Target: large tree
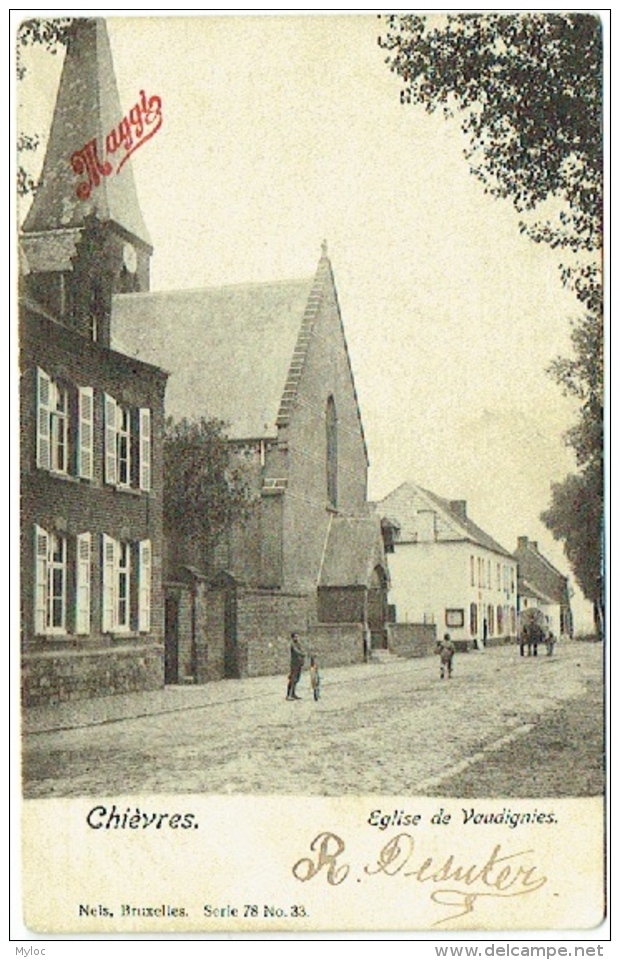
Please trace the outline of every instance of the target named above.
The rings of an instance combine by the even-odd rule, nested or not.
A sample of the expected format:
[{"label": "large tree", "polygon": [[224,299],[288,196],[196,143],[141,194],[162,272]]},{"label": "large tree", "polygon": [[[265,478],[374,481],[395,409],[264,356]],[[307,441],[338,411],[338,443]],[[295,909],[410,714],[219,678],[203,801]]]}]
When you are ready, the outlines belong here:
[{"label": "large tree", "polygon": [[202,418],[195,420],[183,419],[176,422],[169,418],[166,423],[164,442],[164,528],[170,544],[180,547],[179,555],[192,558],[204,571],[208,570],[215,548],[227,530],[246,519],[251,511],[253,500],[247,476],[240,462],[236,462],[224,431],[224,425],[220,420]]},{"label": "large tree", "polygon": [[402,79],[401,102],[421,106],[429,112],[442,111],[447,118],[458,117],[468,142],[464,150],[472,172],[492,195],[509,200],[522,216],[520,229],[532,239],[562,250],[561,281],[574,292],[581,310],[572,325],[573,356],[555,359],[547,370],[565,392],[580,402],[577,422],[565,438],[574,450],[579,472],[553,487],[551,506],[541,517],[557,539],[561,539],[578,583],[601,615],[603,607],[603,579],[601,573],[603,498],[603,305],[601,255],[603,239],[602,34],[598,17],[579,13],[397,15],[385,17],[385,32],[378,41],[387,52],[386,64]]},{"label": "large tree", "polygon": [[556,198],[562,205],[555,222],[551,218],[535,224],[524,221],[523,227],[533,238],[578,251],[599,249],[602,242],[602,54],[601,27],[598,18],[588,14],[531,13],[523,14],[452,14],[436,17],[410,15],[386,17],[386,33],[378,41],[388,53],[386,63],[402,79],[401,102],[421,105],[429,112],[440,110],[448,117],[459,116],[469,144],[465,151],[473,172],[492,195],[509,198],[520,213],[536,209],[545,216],[547,201]]}]

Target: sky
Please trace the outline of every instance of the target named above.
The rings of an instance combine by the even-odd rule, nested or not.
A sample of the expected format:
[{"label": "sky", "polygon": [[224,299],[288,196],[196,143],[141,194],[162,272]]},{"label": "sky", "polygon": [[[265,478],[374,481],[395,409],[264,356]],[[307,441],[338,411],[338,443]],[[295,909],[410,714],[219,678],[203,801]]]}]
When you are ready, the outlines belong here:
[{"label": "sky", "polygon": [[[467,500],[470,517],[510,551],[520,535],[528,535],[563,573],[571,575],[562,549],[538,518],[550,501],[551,486],[576,467],[562,436],[575,420],[576,407],[544,371],[554,357],[570,353],[570,320],[579,316],[576,301],[561,285],[558,253],[523,236],[512,204],[489,197],[468,170],[459,124],[400,103],[398,79],[389,70],[376,40],[382,25],[375,15],[107,17],[121,102],[128,111],[142,90],[162,97],[163,128],[133,155],[133,167],[140,203],[154,246],[151,283],[153,291],[312,276],[325,238],[333,267],[370,456],[369,496],[379,500],[405,481],[413,481],[446,498]],[[46,137],[63,59],[38,50],[28,53],[26,79],[20,84],[19,129]],[[590,609],[576,589],[573,605],[578,629],[590,626]],[[29,166],[35,174],[43,159],[43,144]]]}]

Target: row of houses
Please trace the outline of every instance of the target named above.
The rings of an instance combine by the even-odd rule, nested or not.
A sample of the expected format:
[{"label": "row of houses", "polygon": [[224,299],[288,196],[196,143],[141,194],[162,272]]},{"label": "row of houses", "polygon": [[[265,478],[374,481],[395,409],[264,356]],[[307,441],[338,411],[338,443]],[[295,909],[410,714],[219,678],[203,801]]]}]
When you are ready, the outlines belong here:
[{"label": "row of houses", "polygon": [[[129,160],[110,177],[102,167],[75,163],[85,144],[101,144],[122,115],[105,23],[95,18],[76,21],[66,54],[40,184],[20,235],[21,619],[23,702],[34,704],[156,688],[164,683],[195,682],[284,671],[288,662],[288,634],[300,630],[326,665],[363,661],[372,649],[398,641],[398,624],[414,627],[425,641],[441,626],[470,641],[514,636],[520,584],[517,560],[469,521],[464,502],[448,502],[408,483],[378,504],[368,502],[368,454],[332,267],[324,244],[315,274],[298,280],[162,293],[150,293],[152,244],[141,213]],[[197,557],[189,545],[163,531],[163,441],[165,417],[217,417],[226,423],[232,456],[242,464],[254,495],[250,518],[227,531],[212,558]],[[550,577],[541,585],[533,567],[524,565],[523,602],[549,604],[555,596]]]}]

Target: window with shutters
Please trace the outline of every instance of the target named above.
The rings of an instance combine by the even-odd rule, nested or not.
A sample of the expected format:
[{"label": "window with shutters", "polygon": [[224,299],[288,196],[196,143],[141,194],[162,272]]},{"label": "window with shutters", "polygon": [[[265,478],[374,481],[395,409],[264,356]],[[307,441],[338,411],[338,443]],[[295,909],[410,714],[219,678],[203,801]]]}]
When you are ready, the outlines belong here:
[{"label": "window with shutters", "polygon": [[107,484],[127,489],[134,488],[148,492],[151,488],[151,411],[147,408],[133,408],[119,404],[112,396],[104,393],[104,477]]},{"label": "window with shutters", "polygon": [[117,432],[116,436],[117,452],[117,481],[118,485],[127,487],[131,485],[131,413],[129,409],[125,407],[117,406]]},{"label": "window with shutters", "polygon": [[91,533],[81,533],[74,539],[59,533],[47,531],[35,524],[34,632],[38,635],[60,635],[65,634],[88,635],[91,629]]},{"label": "window with shutters", "polygon": [[65,536],[35,526],[35,600],[34,604],[35,620],[35,633],[42,634],[65,633],[67,628],[67,585],[68,581],[67,560],[67,540]]},{"label": "window with shutters", "polygon": [[152,562],[150,541],[146,540],[135,543],[116,540],[104,534],[102,538],[102,569],[103,573],[102,596],[102,631],[108,633],[120,633],[136,630],[143,632],[150,632],[151,592],[151,578]]},{"label": "window with shutters", "polygon": [[38,467],[59,473],[67,473],[69,462],[69,392],[65,385],[55,381],[44,371],[40,367],[37,371],[37,430],[36,461]]},{"label": "window with shutters", "polygon": [[36,396],[37,415],[36,420],[36,462],[38,467],[62,475],[75,475],[84,479],[92,480],[94,467],[93,458],[94,415],[93,400],[93,389],[89,387],[74,387],[55,380],[39,367],[37,373]]}]

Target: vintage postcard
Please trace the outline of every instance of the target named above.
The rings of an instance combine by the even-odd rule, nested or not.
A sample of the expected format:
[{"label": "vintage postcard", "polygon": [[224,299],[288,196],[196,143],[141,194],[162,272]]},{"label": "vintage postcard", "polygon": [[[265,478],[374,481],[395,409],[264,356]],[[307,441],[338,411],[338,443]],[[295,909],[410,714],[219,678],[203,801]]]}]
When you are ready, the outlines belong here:
[{"label": "vintage postcard", "polygon": [[21,893],[24,929],[33,935],[280,934],[339,931],[410,931],[414,935],[597,938],[606,924],[605,618],[601,536],[603,509],[603,151],[605,20],[594,12],[122,16],[123,14],[28,18],[17,25],[21,549]]}]

